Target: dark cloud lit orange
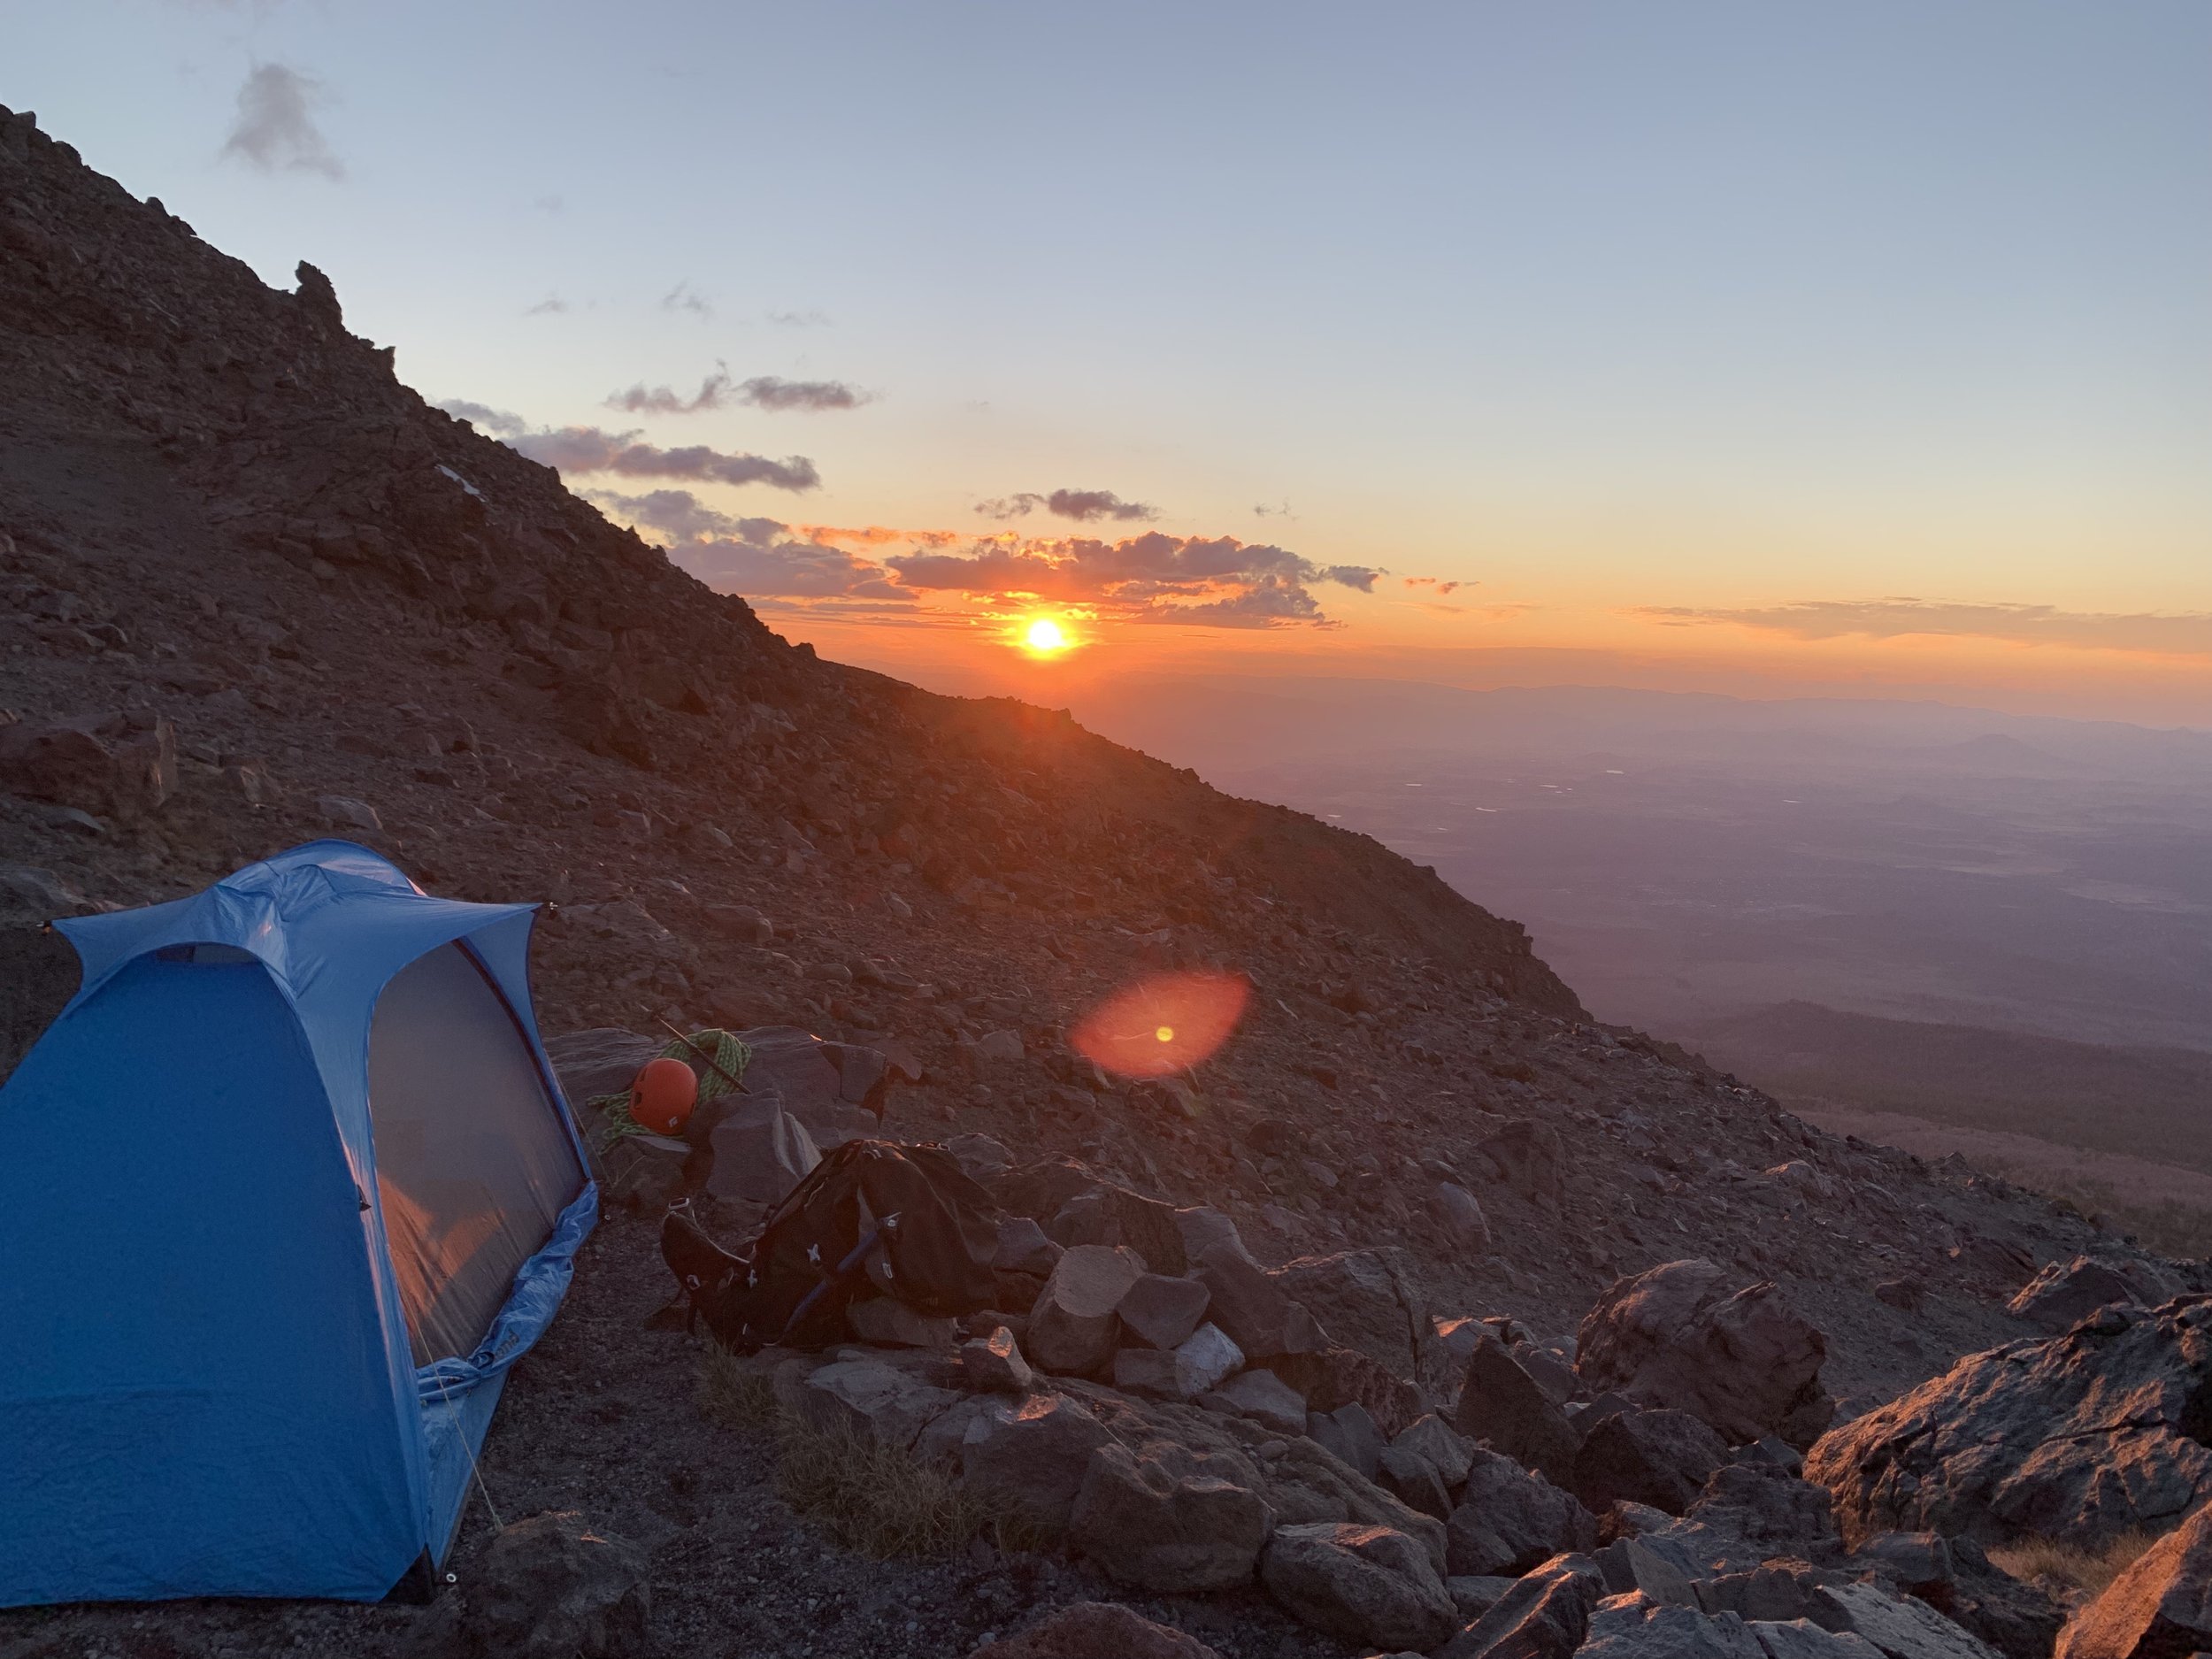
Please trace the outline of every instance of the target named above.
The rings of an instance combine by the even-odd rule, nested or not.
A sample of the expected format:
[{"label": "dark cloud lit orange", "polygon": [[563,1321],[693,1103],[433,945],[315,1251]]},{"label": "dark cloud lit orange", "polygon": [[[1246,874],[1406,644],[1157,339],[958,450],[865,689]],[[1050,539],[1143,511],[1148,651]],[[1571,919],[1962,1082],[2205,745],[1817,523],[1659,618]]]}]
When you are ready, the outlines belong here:
[{"label": "dark cloud lit orange", "polygon": [[1187,1069],[1213,1055],[1234,1031],[1249,998],[1249,985],[1240,974],[1173,972],[1151,975],[1109,998],[1078,1025],[1069,1040],[1076,1050],[1116,1075],[1136,1078],[1164,1077]]}]

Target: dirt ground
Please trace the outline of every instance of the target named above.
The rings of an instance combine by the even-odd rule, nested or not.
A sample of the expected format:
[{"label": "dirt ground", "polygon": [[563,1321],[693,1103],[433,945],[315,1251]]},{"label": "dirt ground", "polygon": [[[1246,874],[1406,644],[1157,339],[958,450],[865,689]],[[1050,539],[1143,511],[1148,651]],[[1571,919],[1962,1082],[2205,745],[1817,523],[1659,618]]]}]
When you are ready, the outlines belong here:
[{"label": "dirt ground", "polygon": [[[1012,1632],[1055,1606],[1082,1600],[1125,1601],[1148,1617],[1192,1631],[1232,1659],[1336,1659],[1349,1650],[1288,1620],[1257,1592],[1197,1598],[1137,1598],[1070,1560],[1004,1553],[979,1542],[950,1562],[876,1562],[838,1549],[777,1497],[774,1439],[767,1431],[731,1429],[707,1419],[695,1403],[700,1348],[691,1336],[643,1325],[672,1291],[651,1224],[618,1214],[604,1219],[583,1248],[572,1293],[549,1335],[517,1365],[480,1459],[482,1489],[469,1497],[449,1569],[463,1586],[495,1524],[550,1509],[570,1509],[644,1548],[652,1560],[654,1653],[681,1659],[961,1659],[989,1634]],[[147,1605],[0,1610],[0,1659],[253,1659],[289,1652],[349,1659],[425,1659],[431,1617],[416,1607],[210,1600]]]}]

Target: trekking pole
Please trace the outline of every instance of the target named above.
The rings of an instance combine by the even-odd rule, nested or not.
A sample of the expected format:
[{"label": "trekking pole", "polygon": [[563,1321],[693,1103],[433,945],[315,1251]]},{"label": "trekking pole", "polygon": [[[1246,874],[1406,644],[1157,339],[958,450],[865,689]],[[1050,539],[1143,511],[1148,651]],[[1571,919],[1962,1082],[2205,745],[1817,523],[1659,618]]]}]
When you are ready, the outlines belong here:
[{"label": "trekking pole", "polygon": [[710,1055],[690,1037],[664,1018],[657,1021],[709,1068],[736,1089],[741,1090],[743,1086],[740,1080],[723,1069]]}]

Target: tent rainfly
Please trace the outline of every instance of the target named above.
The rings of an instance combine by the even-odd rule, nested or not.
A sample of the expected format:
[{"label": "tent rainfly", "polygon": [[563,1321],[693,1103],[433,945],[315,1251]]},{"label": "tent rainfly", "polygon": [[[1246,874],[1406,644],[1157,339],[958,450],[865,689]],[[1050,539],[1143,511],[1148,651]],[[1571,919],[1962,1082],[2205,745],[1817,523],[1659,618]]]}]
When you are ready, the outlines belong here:
[{"label": "tent rainfly", "polygon": [[550,1324],[598,1206],[575,1129],[539,1041],[529,1001],[526,956],[534,907],[433,899],[368,849],[326,840],[292,849],[173,903],[58,922],[82,961],[81,987],[0,1091],[0,1605],[225,1594],[373,1599],[427,1586],[453,1539],[474,1462],[510,1365]]}]

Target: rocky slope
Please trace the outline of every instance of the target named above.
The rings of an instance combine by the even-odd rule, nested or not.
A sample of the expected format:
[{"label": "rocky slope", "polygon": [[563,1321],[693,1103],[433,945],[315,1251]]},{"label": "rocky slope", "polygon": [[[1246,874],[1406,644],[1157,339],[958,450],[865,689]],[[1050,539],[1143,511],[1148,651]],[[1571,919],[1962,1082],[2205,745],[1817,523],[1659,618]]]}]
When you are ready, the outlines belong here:
[{"label": "rocky slope", "polygon": [[[1690,1256],[1776,1286],[1827,1335],[1826,1379],[1847,1418],[2032,1325],[2003,1303],[2043,1265],[2083,1255],[2140,1263],[2128,1241],[1999,1181],[1817,1132],[1661,1039],[1593,1025],[1523,933],[1367,839],[1244,800],[1023,704],[948,699],[815,658],[565,491],[558,476],[426,404],[396,378],[392,352],[348,334],[333,287],[309,265],[280,293],[13,114],[0,111],[0,1064],[12,1061],[70,988],[73,965],[30,925],[42,915],[174,896],[282,844],[338,833],[385,849],[433,891],[553,901],[537,959],[541,1021],[549,1032],[672,1019],[743,1026],[785,1022],[882,1048],[907,1073],[886,1122],[911,1139],[975,1132],[1178,1204],[1217,1206],[1267,1263],[1370,1244],[1402,1246],[1419,1315],[1506,1315],[1540,1337],[1564,1334],[1617,1277]],[[515,1473],[511,1507],[588,1504],[596,1489],[658,1516],[687,1573],[726,1558],[757,1508],[670,1496],[697,1426],[630,1425],[606,1392],[632,1382],[680,1410],[689,1349],[639,1325],[657,1287],[648,1228],[617,1216],[595,1241],[562,1328],[518,1373],[493,1444]],[[1150,970],[1231,968],[1256,987],[1243,1028],[1181,1087],[1119,1087],[1068,1050],[1066,1031],[1102,997]],[[818,1571],[821,1600],[880,1595],[884,1582],[793,1545],[795,1584]],[[886,1618],[869,1638],[887,1651],[954,1652]],[[345,1644],[383,1640],[374,1618],[342,1626]],[[916,1597],[969,1606],[923,1573]],[[731,1491],[759,1490],[730,1448]]]}]

